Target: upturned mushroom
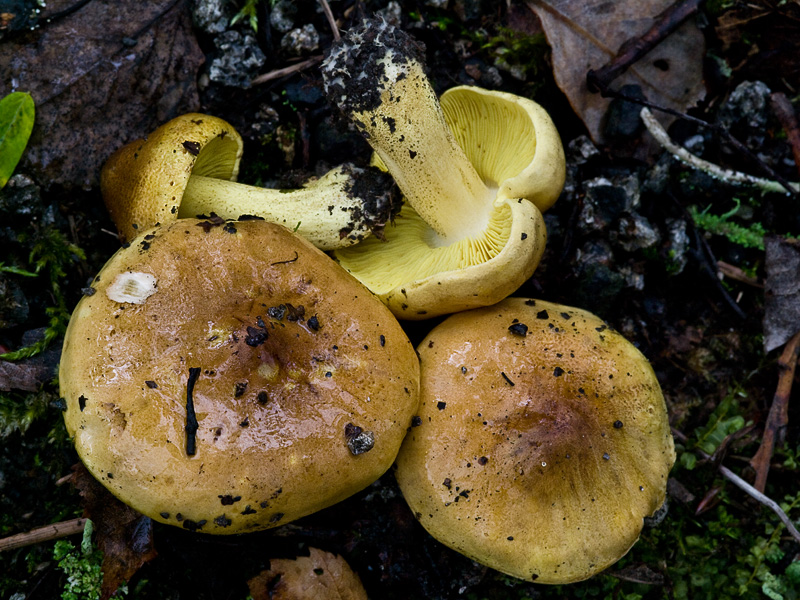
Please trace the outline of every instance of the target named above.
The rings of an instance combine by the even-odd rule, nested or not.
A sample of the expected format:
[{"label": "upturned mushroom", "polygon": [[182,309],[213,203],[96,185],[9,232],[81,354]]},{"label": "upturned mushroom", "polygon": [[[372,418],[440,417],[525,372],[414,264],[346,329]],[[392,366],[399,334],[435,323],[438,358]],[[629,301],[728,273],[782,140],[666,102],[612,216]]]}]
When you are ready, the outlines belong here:
[{"label": "upturned mushroom", "polygon": [[192,113],[180,116],[162,125],[144,140],[136,140],[120,148],[108,159],[101,173],[101,189],[104,201],[123,241],[128,241],[157,224],[167,224],[179,218],[215,215],[228,219],[237,219],[242,216],[254,216],[285,226],[325,251],[354,244],[373,233],[380,235],[385,225],[399,208],[391,178],[374,168],[362,168],[349,164],[336,167],[320,178],[311,180],[299,189],[268,189],[236,183],[243,146],[242,139],[232,126],[224,120],[208,115]]},{"label": "upturned mushroom", "polygon": [[335,43],[322,67],[327,96],[363,133],[381,163],[395,179],[406,201],[392,227],[386,227],[385,242],[363,244],[334,253],[341,265],[378,295],[400,319],[419,319],[495,303],[516,290],[533,273],[545,248],[546,230],[541,212],[552,206],[560,193],[565,175],[565,159],[559,136],[548,114],[536,102],[514,95],[465,86],[453,88],[443,94],[440,105],[424,71],[422,48],[409,36],[380,20],[368,20]]},{"label": "upturned mushroom", "polygon": [[90,472],[121,500],[156,521],[211,534],[231,534],[278,526],[336,503],[375,481],[392,464],[418,403],[418,362],[412,345],[388,309],[324,253],[282,227],[262,221],[226,222],[219,218],[207,220],[185,219],[150,230],[116,253],[94,279],[91,290],[77,305],[66,333],[59,373],[60,391],[66,402],[65,422],[80,457]]},{"label": "upturned mushroom", "polygon": [[536,300],[508,298],[497,305],[452,315],[431,331],[418,347],[421,364],[421,406],[397,459],[396,476],[403,494],[417,519],[435,539],[485,565],[525,580],[551,584],[576,582],[592,576],[621,558],[638,539],[645,519],[664,504],[667,476],[676,458],[664,398],[650,364],[632,344],[594,315],[579,309]]}]

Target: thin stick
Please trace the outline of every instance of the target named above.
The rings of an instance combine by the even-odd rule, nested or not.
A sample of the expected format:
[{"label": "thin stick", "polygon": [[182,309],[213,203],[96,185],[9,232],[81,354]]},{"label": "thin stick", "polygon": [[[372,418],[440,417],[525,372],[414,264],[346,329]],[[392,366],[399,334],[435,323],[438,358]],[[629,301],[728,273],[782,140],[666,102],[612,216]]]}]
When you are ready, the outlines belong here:
[{"label": "thin stick", "polygon": [[628,39],[620,48],[616,56],[608,63],[599,69],[587,72],[587,83],[589,90],[594,92],[604,90],[620,75],[659,44],[685,21],[698,11],[699,0],[681,0],[672,5],[655,18],[653,26],[640,37]]},{"label": "thin stick", "polygon": [[718,260],[717,263],[718,272],[722,275],[743,283],[760,289],[764,289],[764,284],[757,279],[748,275],[740,268],[720,260]]},{"label": "thin stick", "polygon": [[665,113],[710,129],[718,134],[731,146],[754,164],[769,177],[782,185],[784,190],[793,190],[790,193],[800,200],[800,184],[792,184],[763,161],[757,155],[738,140],[725,128],[718,124],[713,124],[693,116],[648,101],[623,92],[609,88],[599,90],[603,97],[622,99],[632,103]]},{"label": "thin stick", "polygon": [[86,521],[86,518],[77,518],[66,521],[55,523],[32,530],[28,532],[14,535],[0,539],[0,552],[20,548],[39,543],[50,541],[77,534],[83,532]]},{"label": "thin stick", "polygon": [[[723,477],[738,487],[757,501],[771,509],[779,518],[783,522],[791,536],[800,544],[800,533],[778,503],[769,498],[726,467],[720,464],[717,468]],[[672,429],[673,435],[682,442],[686,442],[688,439],[686,435],[679,431]],[[706,461],[712,457],[697,447],[692,450]]]},{"label": "thin stick", "polygon": [[682,147],[674,143],[665,130],[647,107],[643,107],[640,114],[643,122],[650,133],[664,149],[668,151],[680,161],[692,167],[700,170],[716,178],[729,183],[747,184],[756,186],[766,192],[772,192],[788,194],[800,191],[800,183],[790,183],[791,190],[787,190],[781,183],[732,170],[725,169],[698,157]]},{"label": "thin stick", "polygon": [[754,487],[760,491],[764,491],[775,444],[781,442],[788,422],[788,403],[792,388],[797,361],[800,356],[800,332],[798,332],[787,343],[778,361],[778,367],[780,371],[779,379],[765,425],[761,445],[749,463],[756,472]]},{"label": "thin stick", "polygon": [[756,489],[726,467],[720,464],[719,471],[723,476],[759,502],[772,510],[780,519],[783,522],[791,536],[798,542],[800,542],[800,533],[796,528],[791,520],[776,502]]},{"label": "thin stick", "polygon": [[331,28],[334,39],[334,41],[339,41],[341,37],[334,17],[330,7],[327,0],[319,0],[320,4],[327,19]]},{"label": "thin stick", "polygon": [[730,295],[728,291],[718,277],[717,260],[707,241],[700,233],[688,212],[678,200],[670,192],[669,196],[679,211],[681,211],[694,239],[695,250],[693,252],[698,260],[700,267],[709,277],[714,286],[718,291],[726,304],[737,317],[744,320],[747,316],[742,309]]},{"label": "thin stick", "polygon": [[267,73],[258,76],[251,81],[251,86],[262,84],[272,80],[280,78],[308,68],[323,60],[323,55],[318,55],[284,68],[271,71]]}]

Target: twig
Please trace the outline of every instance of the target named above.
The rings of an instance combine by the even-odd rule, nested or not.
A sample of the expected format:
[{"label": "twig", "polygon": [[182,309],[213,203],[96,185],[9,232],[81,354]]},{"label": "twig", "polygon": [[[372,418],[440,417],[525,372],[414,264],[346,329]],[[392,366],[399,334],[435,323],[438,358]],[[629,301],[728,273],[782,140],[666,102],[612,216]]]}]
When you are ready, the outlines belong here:
[{"label": "twig", "polygon": [[[800,531],[798,531],[794,524],[778,503],[768,497],[741,478],[726,467],[720,464],[717,469],[723,477],[738,487],[757,501],[772,510],[786,527],[790,535],[798,542],[800,542]],[[683,433],[673,429],[672,431],[674,436],[684,442],[688,439]],[[698,448],[693,448],[694,452],[706,460],[711,458],[708,454]]]},{"label": "twig", "polygon": [[700,0],[681,0],[672,5],[656,17],[655,21],[651,28],[640,37],[629,39],[620,47],[616,56],[608,63],[599,69],[589,71],[586,78],[589,91],[603,93],[614,80],[661,42],[681,25],[684,21],[697,12]]},{"label": "twig", "polygon": [[697,258],[699,267],[708,277],[727,305],[736,316],[742,320],[746,319],[747,315],[729,293],[718,277],[718,272],[716,268],[718,262],[706,239],[701,234],[688,211],[683,206],[674,195],[669,194],[670,198],[675,205],[683,214],[684,220],[691,231],[695,244],[695,249],[692,254]]},{"label": "twig", "polygon": [[74,479],[74,473],[70,473],[70,474],[62,476],[62,477],[55,481],[55,482],[54,486],[59,487],[67,483],[72,483]]},{"label": "twig", "polygon": [[788,189],[778,182],[723,168],[715,164],[700,158],[673,142],[665,130],[647,107],[643,107],[640,114],[643,122],[650,133],[658,142],[661,146],[683,163],[702,171],[716,178],[729,183],[746,184],[753,185],[766,192],[771,192],[788,194],[800,192],[800,183],[790,183]]},{"label": "twig", "polygon": [[327,19],[331,28],[334,39],[334,41],[339,41],[341,37],[334,17],[328,2],[325,0],[319,0],[320,4]]},{"label": "twig", "polygon": [[771,461],[776,441],[780,443],[785,433],[785,429],[788,423],[788,403],[792,388],[797,361],[800,356],[800,332],[798,332],[787,343],[778,361],[778,366],[780,373],[776,391],[767,418],[761,443],[758,450],[749,463],[756,472],[754,487],[760,491],[764,491]]},{"label": "twig", "polygon": [[718,260],[717,265],[718,271],[721,275],[740,282],[760,289],[764,289],[764,284],[759,281],[758,279],[748,275],[740,268],[736,266],[720,260]]},{"label": "twig", "polygon": [[700,2],[696,0],[676,0],[676,3],[656,17],[654,25],[641,37],[629,39],[622,45],[614,59],[597,71],[589,70],[586,77],[587,86],[590,91],[599,93],[606,98],[616,98],[628,101],[638,105],[658,110],[696,124],[711,128],[719,134],[737,151],[744,155],[767,175],[782,186],[786,193],[793,195],[800,201],[800,189],[793,186],[730,133],[727,129],[719,125],[715,125],[675,110],[653,104],[645,99],[633,97],[618,90],[611,89],[610,83],[667,37],[671,33],[686,19],[696,12]]},{"label": "twig", "polygon": [[756,489],[744,480],[721,464],[718,471],[728,480],[759,502],[772,510],[780,519],[786,527],[788,532],[796,541],[800,542],[800,534],[789,517],[781,508],[779,504]]},{"label": "twig", "polygon": [[314,65],[323,59],[323,55],[317,55],[305,60],[284,68],[271,71],[258,76],[251,81],[251,86],[262,84],[272,80],[286,76],[305,69]]},{"label": "twig", "polygon": [[28,546],[35,544],[54,540],[80,533],[84,530],[86,518],[76,518],[66,521],[55,523],[32,530],[28,532],[14,535],[0,539],[0,552]]},{"label": "twig", "polygon": [[655,104],[639,97],[606,87],[605,89],[601,87],[600,92],[603,97],[614,98],[627,101],[634,104],[656,110],[712,130],[719,135],[735,150],[744,156],[772,179],[783,187],[780,192],[793,195],[796,199],[800,200],[800,185],[792,184],[763,161],[753,152],[737,139],[725,128],[718,124],[713,124],[682,112]]}]

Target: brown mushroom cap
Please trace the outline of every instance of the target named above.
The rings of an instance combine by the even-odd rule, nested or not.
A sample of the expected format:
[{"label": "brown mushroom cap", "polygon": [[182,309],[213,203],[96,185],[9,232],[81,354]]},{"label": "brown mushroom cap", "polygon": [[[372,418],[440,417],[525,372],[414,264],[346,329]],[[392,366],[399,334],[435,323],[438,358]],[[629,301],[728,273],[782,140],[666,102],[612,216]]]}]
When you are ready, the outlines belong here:
[{"label": "brown mushroom cap", "polygon": [[[61,393],[68,403],[64,421],[82,460],[95,477],[124,502],[157,521],[211,533],[228,534],[277,526],[336,503],[375,481],[393,462],[418,403],[418,362],[413,348],[391,312],[325,254],[280,226],[260,221],[232,222],[184,219],[142,235],[111,258],[93,282],[94,292],[80,300],[67,330],[60,369]],[[197,430],[191,434],[191,407],[196,415]]]},{"label": "brown mushroom cap", "polygon": [[421,364],[421,402],[418,425],[412,428],[398,455],[396,476],[406,500],[423,526],[439,541],[481,563],[520,578],[545,583],[569,583],[589,578],[622,557],[638,539],[645,517],[653,514],[664,503],[667,478],[675,456],[663,395],[649,363],[636,348],[597,317],[585,311],[546,302],[509,298],[494,306],[452,315],[433,330],[418,348]]}]

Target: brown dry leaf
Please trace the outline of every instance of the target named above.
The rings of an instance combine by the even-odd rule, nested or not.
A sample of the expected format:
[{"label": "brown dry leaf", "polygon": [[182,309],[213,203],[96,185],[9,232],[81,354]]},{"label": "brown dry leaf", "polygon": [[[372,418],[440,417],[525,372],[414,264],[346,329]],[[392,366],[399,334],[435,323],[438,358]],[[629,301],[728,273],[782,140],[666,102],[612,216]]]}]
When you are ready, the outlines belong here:
[{"label": "brown dry leaf", "polygon": [[21,391],[36,392],[43,384],[52,380],[56,373],[58,362],[60,358],[60,345],[56,345],[43,353],[31,358],[15,362],[7,361],[0,359],[0,391],[23,390]]},{"label": "brown dry leaf", "polygon": [[103,577],[100,600],[105,600],[111,597],[122,584],[126,582],[145,564],[157,556],[154,548],[152,521],[118,500],[93,478],[81,463],[73,468],[74,474],[73,483],[82,496],[84,508],[84,516],[91,519],[95,526],[97,545],[104,555],[102,567]]},{"label": "brown dry leaf", "polygon": [[766,270],[765,291],[765,311],[763,323],[764,351],[769,352],[783,345],[800,330],[800,242],[796,240],[788,240],[780,236],[768,236],[765,240],[766,255],[765,266]]},{"label": "brown dry leaf", "polygon": [[[90,2],[75,12],[33,31],[14,36],[0,44],[0,98],[14,90],[30,92],[36,104],[36,120],[33,134],[18,170],[25,170],[45,186],[60,184],[70,188],[95,186],[100,168],[110,154],[126,142],[143,136],[174,116],[197,109],[199,101],[196,85],[197,72],[204,59],[191,30],[189,3],[182,0]],[[47,3],[47,14],[54,14],[74,4],[74,0],[52,0]]]},{"label": "brown dry leaf", "polygon": [[[597,70],[613,59],[624,42],[645,33],[653,24],[654,18],[671,5],[674,0],[592,0],[584,3],[571,0],[526,0],[527,5],[540,19],[551,48],[555,81],[570,101],[573,109],[585,124],[595,143],[603,143],[603,121],[610,101],[599,94],[589,92],[586,82],[587,71],[593,69]],[[689,20],[614,81],[615,89],[627,84],[639,85],[648,100],[662,106],[682,111],[694,105],[704,94],[702,62],[705,53],[703,36],[693,22]]]},{"label": "brown dry leaf", "polygon": [[367,595],[359,579],[342,557],[311,547],[309,557],[299,557],[295,559],[275,559],[270,561],[270,568],[248,581],[251,597],[255,600],[367,600]]}]

